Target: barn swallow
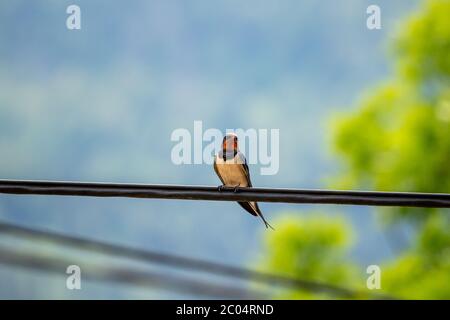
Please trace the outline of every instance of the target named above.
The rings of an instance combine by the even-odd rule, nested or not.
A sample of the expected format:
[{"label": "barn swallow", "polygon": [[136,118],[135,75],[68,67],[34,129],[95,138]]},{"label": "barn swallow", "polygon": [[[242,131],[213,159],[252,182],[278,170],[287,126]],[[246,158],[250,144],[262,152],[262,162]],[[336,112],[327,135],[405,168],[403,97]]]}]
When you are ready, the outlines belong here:
[{"label": "barn swallow", "polygon": [[[238,137],[233,133],[228,133],[223,139],[222,148],[219,153],[215,156],[214,163],[214,169],[223,184],[218,187],[219,191],[225,186],[229,187],[233,187],[235,192],[241,187],[252,187],[249,169],[244,155],[239,151],[238,144]],[[265,224],[266,228],[274,229],[265,219],[258,206],[257,202],[238,202],[246,211],[255,216],[259,216]]]}]

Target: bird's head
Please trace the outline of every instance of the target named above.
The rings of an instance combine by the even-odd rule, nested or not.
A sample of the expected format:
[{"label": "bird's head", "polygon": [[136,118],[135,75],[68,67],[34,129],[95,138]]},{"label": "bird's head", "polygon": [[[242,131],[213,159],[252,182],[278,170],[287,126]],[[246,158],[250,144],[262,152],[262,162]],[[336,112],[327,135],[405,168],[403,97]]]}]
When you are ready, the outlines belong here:
[{"label": "bird's head", "polygon": [[223,139],[222,147],[224,153],[232,151],[235,153],[238,152],[238,138],[236,134],[232,133],[227,133]]}]

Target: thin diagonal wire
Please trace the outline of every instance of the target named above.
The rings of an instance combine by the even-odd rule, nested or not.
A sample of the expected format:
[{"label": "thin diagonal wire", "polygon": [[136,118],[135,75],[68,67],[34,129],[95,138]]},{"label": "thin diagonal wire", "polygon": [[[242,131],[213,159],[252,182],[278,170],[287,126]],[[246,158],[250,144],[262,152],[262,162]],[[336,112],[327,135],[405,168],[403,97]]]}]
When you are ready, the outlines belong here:
[{"label": "thin diagonal wire", "polygon": [[[149,289],[161,289],[199,296],[227,299],[252,299],[265,297],[262,293],[238,287],[196,280],[188,278],[139,270],[135,268],[127,268],[123,266],[108,266],[82,262],[77,264],[81,268],[82,274],[82,279],[94,281],[106,281],[136,286]],[[51,272],[66,276],[65,272],[67,267],[74,264],[70,259],[52,256],[45,256],[30,252],[21,252],[0,246],[0,264],[24,268],[44,272]]]},{"label": "thin diagonal wire", "polygon": [[[119,245],[65,235],[53,232],[38,230],[26,227],[0,222],[0,233],[16,236],[48,241],[77,248],[115,256],[116,257],[121,257],[179,268],[186,270],[206,272],[212,274],[225,276],[272,285],[276,285],[284,287],[300,289],[316,292],[327,292],[335,295],[347,297],[353,297],[367,294],[354,290],[318,282],[299,279],[267,273],[252,270],[203,260],[167,254],[146,250],[131,248]],[[383,295],[378,295],[372,294],[372,298],[393,298]]]}]

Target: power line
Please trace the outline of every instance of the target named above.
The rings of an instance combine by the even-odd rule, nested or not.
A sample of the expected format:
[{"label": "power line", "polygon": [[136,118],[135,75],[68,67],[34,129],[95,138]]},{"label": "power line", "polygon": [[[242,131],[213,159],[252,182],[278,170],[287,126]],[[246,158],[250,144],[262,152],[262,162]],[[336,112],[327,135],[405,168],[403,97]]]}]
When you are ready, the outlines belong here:
[{"label": "power line", "polygon": [[[247,269],[213,262],[167,254],[146,250],[138,249],[92,240],[85,239],[77,237],[64,235],[58,233],[33,229],[26,227],[14,225],[8,223],[0,222],[0,233],[29,238],[53,242],[60,244],[115,256],[174,267],[186,270],[207,272],[207,273],[236,278],[249,281],[253,281],[266,284],[271,286],[276,285],[284,287],[300,289],[315,292],[325,292],[340,296],[348,297],[367,296],[367,293],[357,291],[333,285],[272,274]],[[389,299],[393,298],[385,295],[379,295],[371,294],[370,297]]]},{"label": "power line", "polygon": [[320,204],[336,204],[382,206],[426,207],[433,208],[450,208],[450,194],[438,193],[383,192],[371,191],[347,191],[327,190],[293,189],[245,188],[241,188],[235,193],[232,188],[225,188],[220,191],[215,187],[202,186],[131,184],[80,182],[50,181],[6,180],[0,180],[0,193],[10,194],[78,196],[111,197],[146,198],[169,199],[196,200],[231,201],[249,201]]},{"label": "power line", "polygon": [[[110,266],[95,264],[84,262],[76,262],[82,270],[82,278],[93,281],[107,281],[152,289],[156,288],[201,296],[228,299],[251,299],[265,297],[260,292],[222,284],[214,284],[210,282],[200,281],[183,277],[169,275],[139,270],[135,268],[127,268],[123,266]],[[24,268],[37,271],[55,273],[66,276],[65,271],[68,266],[74,264],[73,260],[65,258],[43,255],[30,252],[19,252],[0,246],[0,264]]]}]

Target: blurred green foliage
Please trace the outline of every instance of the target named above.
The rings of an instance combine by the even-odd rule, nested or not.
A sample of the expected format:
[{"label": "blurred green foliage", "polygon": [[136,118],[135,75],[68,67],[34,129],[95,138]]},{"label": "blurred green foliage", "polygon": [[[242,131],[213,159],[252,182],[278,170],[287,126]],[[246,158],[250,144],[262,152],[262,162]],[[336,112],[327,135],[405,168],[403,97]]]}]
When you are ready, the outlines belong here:
[{"label": "blurred green foliage", "polygon": [[[396,62],[399,72],[392,80],[370,91],[358,105],[357,111],[350,115],[344,115],[332,120],[334,146],[337,153],[344,161],[347,168],[339,178],[339,187],[384,190],[428,192],[450,192],[450,21],[447,16],[450,11],[450,1],[446,0],[425,1],[421,11],[405,23],[395,43]],[[427,217],[421,209],[396,208],[390,211],[388,216],[392,218],[410,217],[416,220],[422,220]]]},{"label": "blurred green foliage", "polygon": [[[294,215],[287,214],[277,222],[277,231],[269,234],[266,239],[267,254],[262,264],[267,269],[283,275],[301,279],[338,285],[351,282],[355,279],[355,270],[353,264],[348,263],[347,250],[351,243],[351,229],[343,219],[336,218],[332,219],[326,216],[318,217],[312,217],[300,220]],[[303,291],[281,292],[278,298],[297,299],[316,298],[313,294]]]},{"label": "blurred green foliage", "polygon": [[442,88],[448,87],[449,83],[450,67],[450,26],[449,15],[450,5],[448,0],[430,0],[424,2],[423,9],[413,16],[408,19],[404,26],[399,39],[395,44],[396,51],[398,57],[397,62],[400,72],[402,78],[409,81],[413,80],[419,83],[424,83],[430,85],[437,84]]},{"label": "blurred green foliage", "polygon": [[382,281],[384,285],[383,291],[395,293],[398,298],[417,299],[450,299],[450,226],[449,219],[446,219],[442,216],[435,216],[427,220],[418,238],[418,243],[396,260],[386,265],[383,269]]},{"label": "blurred green foliage", "polygon": [[[334,185],[338,188],[450,193],[450,18],[450,0],[433,0],[424,2],[419,12],[404,23],[394,43],[397,72],[392,79],[369,91],[351,114],[340,115],[332,120],[334,148],[345,167]],[[270,271],[284,273],[303,279],[339,284],[348,287],[365,287],[365,268],[358,268],[347,257],[349,227],[344,221],[335,221],[328,218],[304,219],[290,217],[276,223],[278,232],[267,235],[267,255],[265,264]],[[431,210],[416,208],[390,208],[383,210],[388,221],[413,221],[417,232],[417,237],[411,247],[395,259],[382,266],[382,292],[401,298],[424,299],[450,299],[450,219],[448,210]],[[300,291],[282,293],[283,298],[319,298],[324,297]]]}]

